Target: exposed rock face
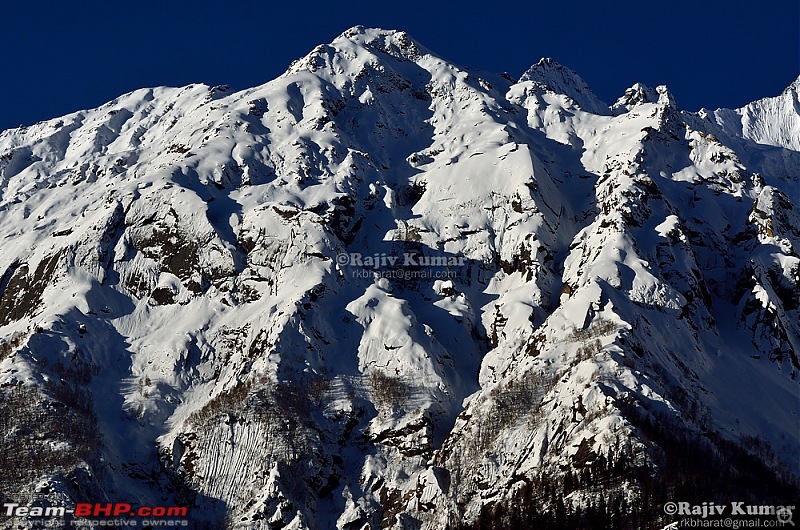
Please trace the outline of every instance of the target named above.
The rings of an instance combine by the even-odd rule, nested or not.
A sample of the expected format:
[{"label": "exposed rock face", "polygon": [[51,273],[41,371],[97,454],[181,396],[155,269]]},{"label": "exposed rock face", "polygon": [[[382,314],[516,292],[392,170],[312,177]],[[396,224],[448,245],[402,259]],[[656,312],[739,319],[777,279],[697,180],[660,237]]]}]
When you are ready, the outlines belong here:
[{"label": "exposed rock face", "polygon": [[0,401],[5,409],[0,430],[9,475],[0,478],[0,493],[13,502],[46,501],[62,506],[87,501],[188,505],[196,528],[453,528],[479,522],[579,528],[591,517],[618,528],[669,524],[659,505],[688,485],[726,500],[779,502],[797,497],[800,319],[800,221],[797,200],[800,154],[792,133],[798,108],[781,100],[797,96],[797,87],[737,111],[684,113],[666,88],[632,87],[611,109],[597,99],[576,73],[543,59],[515,83],[504,76],[485,77],[446,63],[404,33],[355,27],[296,62],[274,82],[240,92],[197,85],[136,91],[96,109],[0,134]]}]

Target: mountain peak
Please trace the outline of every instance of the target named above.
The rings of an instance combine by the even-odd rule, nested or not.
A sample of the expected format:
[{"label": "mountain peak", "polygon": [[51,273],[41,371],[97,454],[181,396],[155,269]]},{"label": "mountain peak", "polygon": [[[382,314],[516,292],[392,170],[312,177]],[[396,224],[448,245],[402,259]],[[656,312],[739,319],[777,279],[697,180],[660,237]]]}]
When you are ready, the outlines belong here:
[{"label": "mountain peak", "polygon": [[666,85],[658,85],[655,90],[658,95],[657,103],[663,105],[669,106],[670,107],[677,108],[677,104],[674,97],[669,89]]},{"label": "mountain peak", "polygon": [[431,53],[403,31],[372,28],[356,25],[343,32],[328,44],[320,44],[303,57],[293,62],[285,74],[292,74],[302,71],[317,72],[325,69],[332,75],[336,72],[342,73],[345,71],[357,76],[364,64],[373,63],[381,56],[388,56],[403,62],[413,62]]},{"label": "mountain peak", "polygon": [[635,107],[642,104],[651,103],[657,103],[674,108],[678,108],[675,100],[669,89],[666,85],[659,85],[654,89],[637,82],[632,86],[625,90],[624,94],[611,106],[612,113],[616,115],[623,114]]},{"label": "mountain peak", "polygon": [[782,95],[800,91],[800,74],[790,85],[786,87],[782,93]]},{"label": "mountain peak", "polygon": [[560,64],[551,58],[542,58],[521,76],[520,82],[532,81],[542,85],[550,91],[570,97],[582,110],[598,114],[608,114],[608,105],[601,101],[591,90],[586,82],[574,71]]},{"label": "mountain peak", "polygon": [[795,151],[800,150],[800,87],[800,76],[799,76],[777,96],[764,98],[752,102],[738,109],[717,109],[714,113],[715,120],[725,131],[734,136],[741,136],[757,143],[781,147]]},{"label": "mountain peak", "polygon": [[343,40],[347,40],[369,48],[373,48],[398,58],[403,58],[412,60],[430,52],[403,30],[390,30],[378,28],[368,28],[361,25],[356,25],[343,32],[332,42],[334,44]]}]

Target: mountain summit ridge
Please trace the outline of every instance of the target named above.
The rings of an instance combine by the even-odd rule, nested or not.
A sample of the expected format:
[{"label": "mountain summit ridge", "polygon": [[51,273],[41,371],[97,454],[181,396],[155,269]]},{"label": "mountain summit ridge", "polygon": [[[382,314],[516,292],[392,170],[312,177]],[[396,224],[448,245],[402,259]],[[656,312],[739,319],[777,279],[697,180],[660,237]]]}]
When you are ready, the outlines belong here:
[{"label": "mountain summit ridge", "polygon": [[745,137],[758,143],[782,147],[796,151],[800,149],[800,75],[799,77],[777,96],[762,98],[736,110],[724,109],[719,109],[714,112],[714,116],[718,124],[733,134]]},{"label": "mountain summit ridge", "polygon": [[[800,154],[791,134],[798,119],[797,87],[739,110],[681,111],[666,87],[635,85],[611,107],[600,101],[577,74],[547,58],[536,63],[518,81],[448,63],[403,32],[356,26],[299,59],[275,80],[243,91],[201,85],[137,90],[99,107],[0,134],[0,401],[16,414],[0,424],[7,446],[1,490],[8,499],[65,505],[102,499],[144,505],[187,505],[195,528],[461,528],[518,524],[580,529],[591,519],[613,527],[649,527],[673,522],[661,509],[677,490],[770,504],[793,500],[798,490],[798,349],[800,345],[800,224],[797,194]],[[13,522],[33,529],[33,518]]]},{"label": "mountain summit ridge", "polygon": [[520,82],[531,81],[539,83],[555,93],[568,96],[574,100],[582,110],[601,115],[608,114],[608,105],[601,101],[591,90],[586,82],[575,72],[563,66],[550,58],[543,58],[531,67],[520,77]]}]

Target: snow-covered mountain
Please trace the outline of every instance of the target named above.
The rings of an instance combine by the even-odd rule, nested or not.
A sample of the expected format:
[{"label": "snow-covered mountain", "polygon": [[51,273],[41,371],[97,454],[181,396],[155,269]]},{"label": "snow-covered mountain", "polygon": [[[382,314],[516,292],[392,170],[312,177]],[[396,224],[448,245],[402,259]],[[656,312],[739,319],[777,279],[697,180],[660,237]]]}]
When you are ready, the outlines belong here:
[{"label": "snow-covered mountain", "polygon": [[[666,87],[633,86],[611,108],[600,101],[576,73],[544,58],[518,80],[451,65],[402,32],[355,27],[292,64],[286,73],[265,85],[239,92],[201,85],[133,91],[101,107],[0,134],[0,385],[4,503],[128,502],[134,505],[188,505],[194,528],[448,528],[525,523],[557,528],[649,528],[672,521],[661,509],[665,500],[791,502],[798,494],[800,303],[800,144],[797,81],[782,94],[735,110],[683,112]],[[34,527],[35,520],[4,518],[0,527]]]},{"label": "snow-covered mountain", "polygon": [[[795,151],[800,151],[800,82],[799,77],[777,97],[764,98],[749,104],[742,108],[733,110],[727,109],[719,109],[713,113],[713,119],[729,133],[733,136],[739,136],[758,143],[782,147]],[[708,110],[703,112],[708,115]]]}]

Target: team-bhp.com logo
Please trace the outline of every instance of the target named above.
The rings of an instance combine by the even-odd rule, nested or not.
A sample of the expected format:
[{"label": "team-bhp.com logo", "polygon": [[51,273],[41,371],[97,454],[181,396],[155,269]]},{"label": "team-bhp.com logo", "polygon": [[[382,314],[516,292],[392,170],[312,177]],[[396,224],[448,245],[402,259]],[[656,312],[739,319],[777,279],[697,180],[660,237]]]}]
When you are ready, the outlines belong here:
[{"label": "team-bhp.com logo", "polygon": [[99,526],[124,526],[137,527],[140,523],[149,527],[168,526],[173,527],[178,526],[187,527],[188,508],[181,506],[141,506],[135,509],[130,503],[77,503],[74,508],[43,506],[24,506],[18,503],[3,503],[5,515],[11,517],[22,517],[30,519],[42,519],[46,526],[56,527],[47,521],[63,525],[65,519],[70,518],[69,527],[85,528]]}]

